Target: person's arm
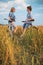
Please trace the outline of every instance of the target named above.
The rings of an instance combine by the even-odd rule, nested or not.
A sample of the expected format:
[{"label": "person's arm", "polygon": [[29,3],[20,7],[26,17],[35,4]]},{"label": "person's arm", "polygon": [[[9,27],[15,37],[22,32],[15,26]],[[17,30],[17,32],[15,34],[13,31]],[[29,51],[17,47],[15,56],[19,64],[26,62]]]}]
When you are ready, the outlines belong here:
[{"label": "person's arm", "polygon": [[8,20],[11,21],[12,21],[9,15]]},{"label": "person's arm", "polygon": [[34,21],[33,16],[32,18],[31,14],[27,14],[27,17],[26,21],[29,22],[27,21],[31,22],[29,21]]},{"label": "person's arm", "polygon": [[10,20],[10,17],[8,17],[8,20]]},{"label": "person's arm", "polygon": [[34,20],[32,18],[28,19],[27,17],[26,21],[29,21]]}]

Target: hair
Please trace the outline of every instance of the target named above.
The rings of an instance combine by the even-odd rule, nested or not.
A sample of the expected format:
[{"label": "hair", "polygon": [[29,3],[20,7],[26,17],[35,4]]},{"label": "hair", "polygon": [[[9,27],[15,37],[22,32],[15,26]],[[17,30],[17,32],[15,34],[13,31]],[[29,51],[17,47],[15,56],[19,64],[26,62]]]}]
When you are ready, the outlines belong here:
[{"label": "hair", "polygon": [[27,6],[27,10],[28,8],[31,12],[32,11],[32,7],[31,6]]},{"label": "hair", "polygon": [[16,8],[12,7],[10,11],[10,12],[14,12],[12,11]]}]

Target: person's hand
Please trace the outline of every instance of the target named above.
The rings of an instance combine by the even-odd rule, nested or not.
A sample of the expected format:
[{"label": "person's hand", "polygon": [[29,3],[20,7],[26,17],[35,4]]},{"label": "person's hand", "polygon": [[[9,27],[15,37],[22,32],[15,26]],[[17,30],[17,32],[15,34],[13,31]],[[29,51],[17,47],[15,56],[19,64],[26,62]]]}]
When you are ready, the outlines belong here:
[{"label": "person's hand", "polygon": [[31,19],[26,19],[26,23],[28,21],[34,21],[34,19],[30,18]]},{"label": "person's hand", "polygon": [[28,20],[29,19],[24,20],[27,22]]},{"label": "person's hand", "polygon": [[12,21],[9,16],[8,19],[8,20]]}]

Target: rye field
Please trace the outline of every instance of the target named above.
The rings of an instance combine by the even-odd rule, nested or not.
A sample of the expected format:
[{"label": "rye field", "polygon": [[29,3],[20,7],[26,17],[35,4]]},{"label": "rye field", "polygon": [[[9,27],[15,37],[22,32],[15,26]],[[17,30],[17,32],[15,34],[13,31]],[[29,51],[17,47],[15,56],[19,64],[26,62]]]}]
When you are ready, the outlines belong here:
[{"label": "rye field", "polygon": [[23,37],[21,39],[20,35],[24,32],[23,31],[22,27],[18,27],[17,32],[16,30],[16,34],[14,34],[14,39],[12,39],[11,35],[10,37],[10,32],[8,32],[8,27],[6,26],[0,25],[0,65],[43,65],[43,26],[37,26],[38,29],[31,27],[28,28],[25,33]]}]

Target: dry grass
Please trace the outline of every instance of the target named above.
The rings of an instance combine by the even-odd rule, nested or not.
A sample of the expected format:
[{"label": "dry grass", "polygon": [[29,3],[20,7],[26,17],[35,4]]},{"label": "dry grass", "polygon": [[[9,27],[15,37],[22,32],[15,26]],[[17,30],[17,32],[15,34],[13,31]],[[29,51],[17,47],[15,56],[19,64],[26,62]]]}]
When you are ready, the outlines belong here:
[{"label": "dry grass", "polygon": [[[26,32],[23,37],[24,38],[20,38],[20,36],[23,32],[23,28],[18,26],[16,31],[16,35],[14,35],[14,40],[12,40],[11,36],[8,34],[10,34],[7,30],[9,29],[7,28],[9,27],[0,25],[0,65],[32,65],[30,64],[35,65],[35,64],[38,65],[42,65],[43,61],[42,58],[43,60],[43,26],[38,26],[38,30],[37,30],[34,28],[30,27],[30,28],[26,30]],[[41,60],[40,61],[40,59],[41,59]]]}]

